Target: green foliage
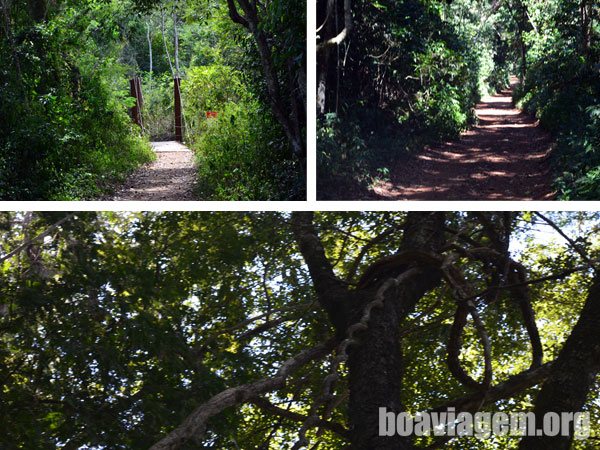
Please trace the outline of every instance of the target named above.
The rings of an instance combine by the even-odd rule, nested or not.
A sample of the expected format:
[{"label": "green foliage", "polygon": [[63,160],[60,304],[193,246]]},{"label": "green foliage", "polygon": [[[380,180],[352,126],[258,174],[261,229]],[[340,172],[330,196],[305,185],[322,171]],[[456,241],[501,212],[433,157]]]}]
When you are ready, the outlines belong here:
[{"label": "green foliage", "polygon": [[[220,200],[273,200],[300,199],[305,195],[299,163],[289,159],[289,148],[269,109],[252,94],[243,80],[242,73],[226,65],[215,65],[191,68],[182,84],[182,93],[188,138],[197,155],[198,167],[198,189],[200,198]],[[217,118],[208,118],[206,112],[217,112]]]},{"label": "green foliage", "polygon": [[[44,238],[32,242],[15,255],[0,262],[0,378],[4,384],[0,400],[0,418],[4,428],[0,440],[1,448],[76,448],[147,449],[182,422],[191,411],[224,389],[271,377],[286,359],[330,338],[332,331],[325,312],[317,305],[312,281],[294,240],[288,213],[176,212],[82,212],[63,222]],[[410,412],[428,410],[446,400],[470,394],[448,372],[445,349],[457,303],[450,285],[440,285],[424,296],[402,326],[404,368],[402,400]],[[378,259],[395,253],[403,236],[404,212],[340,212],[317,214],[315,220],[326,253],[340,279],[353,279]],[[296,439],[300,422],[276,416],[249,403],[228,408],[208,422],[206,437],[186,443],[181,449],[213,448],[219,450],[289,447]],[[593,274],[589,269],[529,285],[547,361],[556,357],[577,321]],[[478,309],[492,344],[494,385],[529,367],[531,350],[520,312],[507,290],[501,290],[495,302],[478,302]],[[560,237],[525,212],[517,218],[510,249],[532,280],[561,273],[585,263],[579,254]],[[307,414],[330,369],[330,359],[307,364],[264,398],[294,413]],[[32,213],[0,212],[0,253],[3,257],[66,216],[60,212]],[[600,248],[599,213],[550,214],[558,225],[596,261]],[[463,256],[453,261],[474,292],[483,292],[491,284],[489,267]],[[470,324],[464,332],[461,362],[475,376],[483,371],[479,336]],[[474,214],[447,213],[449,229],[464,230],[477,245],[487,244]],[[488,411],[529,411],[539,388],[534,387],[484,408]],[[336,390],[343,400],[332,412],[331,420],[347,428],[348,369],[342,364]],[[460,439],[448,444],[457,449],[515,448],[518,440],[492,439]],[[333,450],[345,447],[347,440],[326,430],[319,437],[320,447]],[[593,434],[598,432],[598,386],[589,395]]]},{"label": "green foliage", "polygon": [[[309,344],[304,338],[263,353],[259,361],[250,357],[252,337],[240,337],[244,331],[234,327],[261,309],[307,305],[311,291],[296,284],[303,271],[285,250],[291,239],[274,228],[282,220],[273,214],[257,215],[208,213],[116,214],[81,213],[63,225],[38,260],[11,260],[1,266],[0,371],[4,389],[0,401],[0,416],[6,429],[0,440],[8,448],[55,448],[62,445],[136,449],[147,449],[167,431],[177,425],[201,402],[227,387],[252,381],[266,365],[272,365]],[[210,423],[207,440],[216,448],[230,448],[232,438],[249,445],[265,437],[262,433],[243,432],[246,426],[239,413],[231,410]],[[2,254],[26,236],[39,233],[62,214],[13,215],[13,226],[1,229]],[[264,280],[255,267],[265,267],[275,253],[289,269],[283,277],[288,286],[278,286],[267,276],[270,292],[268,298],[258,294]],[[272,341],[289,342],[295,333],[288,326],[272,330]],[[272,250],[272,255],[261,254],[259,242]],[[247,414],[262,422],[257,411]],[[10,307],[9,316],[4,315],[4,306]],[[192,442],[183,448],[198,448]]]},{"label": "green foliage", "polygon": [[95,197],[108,188],[110,183],[120,179],[139,164],[152,158],[149,147],[136,131],[126,113],[127,100],[122,79],[122,67],[109,56],[102,62],[92,61],[81,51],[96,45],[90,40],[79,39],[87,24],[71,9],[63,15],[45,23],[25,23],[17,30],[21,37],[18,41],[13,37],[13,42],[3,39],[0,43],[0,57],[6,82],[0,88],[0,117],[3,125],[0,131],[0,198],[28,200],[69,200]]},{"label": "green foliage", "polygon": [[[317,130],[317,140],[319,144],[319,150],[317,154],[317,183],[319,193],[326,193],[337,192],[335,187],[346,184],[355,177],[360,177],[366,170],[365,166],[372,157],[367,146],[361,138],[361,130],[359,125],[346,119],[343,123],[335,113],[329,113],[319,119]],[[360,185],[364,180],[358,179],[355,183]]]},{"label": "green foliage", "polygon": [[[326,95],[326,103],[331,113],[335,112],[339,124],[334,125],[327,117],[318,121],[319,151],[321,185],[323,189],[335,189],[339,192],[362,188],[399,158],[411,151],[418,151],[424,144],[455,136],[473,122],[473,108],[479,97],[481,74],[481,51],[471,45],[477,28],[465,26],[466,20],[458,21],[445,3],[407,0],[398,2],[360,2],[353,8],[355,23],[351,42],[343,43],[336,62],[334,57],[330,64],[337,65],[335,78],[329,74],[328,81],[333,87]],[[341,141],[335,135],[334,129],[344,130]],[[345,184],[340,185],[341,174],[347,174]],[[338,193],[330,192],[321,195],[336,197]],[[355,138],[347,137],[346,133],[355,133]]]},{"label": "green foliage", "polygon": [[[357,133],[357,141],[364,142],[366,149],[353,155],[361,161],[347,161],[348,153],[343,142],[337,151],[328,138],[331,134],[327,120],[321,120],[323,144],[319,144],[324,181],[322,187],[339,185],[340,166],[344,163],[349,185],[357,186],[372,178],[382,165],[389,166],[408,151],[418,151],[425,143],[455,137],[474,122],[473,108],[482,93],[493,93],[508,87],[510,74],[517,75],[524,84],[517,88],[515,99],[531,113],[537,114],[543,126],[555,135],[557,143],[552,162],[555,172],[555,186],[561,199],[598,199],[598,121],[588,112],[597,106],[600,95],[600,31],[597,18],[600,14],[596,1],[518,0],[508,2],[465,0],[446,2],[432,0],[354,2],[352,6],[354,25],[351,36],[336,49],[319,53],[319,80],[327,113],[335,112],[341,124],[347,122],[346,132]],[[340,32],[340,26],[327,21],[325,14],[327,2],[321,0],[318,21],[325,24],[319,34]],[[387,142],[379,138],[384,130],[381,125],[364,119],[366,115],[388,122],[387,136],[394,137]],[[373,154],[388,159],[373,164]],[[340,191],[350,191],[350,186],[342,186]],[[337,196],[331,191],[324,196]]]},{"label": "green foliage", "polygon": [[218,112],[230,103],[241,103],[250,100],[247,86],[243,84],[240,72],[228,66],[219,64],[209,66],[193,67],[188,70],[187,77],[182,84],[182,101],[184,105],[184,110],[188,139],[195,141],[208,129],[208,122],[212,123],[206,116],[207,112]]},{"label": "green foliage", "polygon": [[590,39],[589,46],[582,43],[579,5],[573,2],[557,3],[553,2],[549,8],[531,1],[530,9],[538,21],[538,30],[527,33],[527,41],[532,48],[528,53],[529,68],[525,84],[517,93],[516,97],[525,108],[539,117],[541,124],[555,136],[556,142],[552,157],[555,175],[554,185],[561,200],[597,200],[600,196],[600,120],[597,114],[600,96],[600,42],[597,29],[590,28]]},{"label": "green foliage", "polygon": [[216,200],[273,200],[300,199],[304,197],[303,178],[298,175],[299,168],[296,162],[287,158],[287,145],[269,111],[258,101],[250,99],[236,103],[228,102],[219,107],[217,118],[203,119],[202,124],[203,131],[192,144],[197,156],[198,166],[198,186],[200,198]]},{"label": "green foliage", "polygon": [[600,104],[586,108],[585,111],[576,111],[577,115],[582,121],[579,125],[561,133],[558,139],[555,157],[558,159],[559,169],[564,171],[556,178],[556,185],[563,199],[582,199],[597,200],[600,196]]},{"label": "green foliage", "polygon": [[143,111],[143,120],[144,130],[150,139],[160,141],[174,139],[174,121],[173,78],[170,73],[163,73],[162,75],[156,76],[145,75],[142,82],[142,88],[144,104]]},{"label": "green foliage", "polygon": [[422,54],[417,55],[415,68],[422,85],[422,90],[417,93],[415,108],[417,116],[423,124],[424,130],[431,139],[443,138],[456,135],[466,128],[467,124],[473,119],[471,110],[478,98],[478,79],[473,76],[478,70],[478,62],[474,57],[470,62],[462,55],[455,50],[450,49],[444,42],[429,43]]},{"label": "green foliage", "polygon": [[[38,0],[29,3],[43,6],[39,11],[24,2],[8,2],[3,17],[3,31],[0,41],[0,69],[3,81],[0,87],[0,199],[86,199],[99,197],[138,166],[154,157],[146,139],[165,140],[174,138],[173,91],[173,74],[200,88],[195,94],[184,95],[183,106],[190,140],[197,141],[205,130],[205,111],[227,107],[233,102],[257,117],[243,121],[247,135],[243,147],[237,148],[229,130],[223,130],[219,139],[215,130],[210,130],[210,141],[227,140],[228,158],[215,157],[227,173],[237,173],[243,165],[245,173],[238,181],[253,180],[249,186],[214,186],[217,176],[212,176],[210,184],[225,197],[232,191],[230,198],[277,199],[299,198],[303,195],[301,158],[291,154],[288,138],[279,121],[269,111],[271,103],[266,93],[265,76],[252,34],[228,17],[227,3],[198,0],[178,1],[92,0]],[[270,32],[271,62],[282,81],[280,104],[297,104],[302,112],[305,107],[299,99],[296,83],[302,68],[304,53],[304,17],[294,8],[298,1],[272,2],[260,15],[261,32]],[[127,109],[133,106],[127,80],[134,76],[142,76],[144,130],[140,131],[127,116]],[[305,114],[299,113],[295,129],[305,134]],[[242,67],[244,78],[236,71],[230,67]],[[258,181],[260,175],[271,178]],[[240,164],[235,159],[244,154]],[[179,46],[174,43],[177,34]]]}]

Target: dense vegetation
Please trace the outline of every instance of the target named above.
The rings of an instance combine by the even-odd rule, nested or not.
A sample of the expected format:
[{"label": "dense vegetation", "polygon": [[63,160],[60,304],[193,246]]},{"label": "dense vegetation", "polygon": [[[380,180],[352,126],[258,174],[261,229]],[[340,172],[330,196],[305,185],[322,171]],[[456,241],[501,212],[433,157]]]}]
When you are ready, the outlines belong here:
[{"label": "dense vegetation", "polygon": [[111,36],[119,31],[115,22],[111,23],[113,10],[106,15],[100,4],[92,3],[83,13],[72,6],[61,10],[61,14],[50,14],[44,2],[22,2],[2,1],[3,29],[0,50],[2,79],[0,93],[0,197],[8,200],[55,199],[75,199],[95,196],[101,191],[103,184],[118,174],[125,173],[152,156],[147,144],[134,130],[126,110],[128,101],[126,67],[118,63],[120,42]]},{"label": "dense vegetation", "polygon": [[348,443],[356,450],[435,448],[474,449],[568,449],[570,438],[524,439],[502,437],[445,439],[433,436],[417,439],[377,436],[378,407],[412,412],[455,406],[458,411],[534,411],[538,416],[560,405],[560,411],[590,411],[593,437],[572,443],[575,449],[597,449],[600,409],[598,382],[600,348],[599,213],[293,213],[0,213],[0,414],[0,448],[220,449],[345,448]]},{"label": "dense vegetation", "polygon": [[542,124],[556,136],[557,142],[553,157],[556,175],[555,185],[561,199],[600,200],[600,8],[599,3],[591,0],[544,2],[527,1],[528,24],[524,25],[523,42],[527,52],[524,66],[525,82],[517,95],[520,104],[539,118]]},{"label": "dense vegetation", "polygon": [[542,125],[555,135],[558,142],[553,160],[556,188],[560,198],[600,198],[599,132],[600,78],[600,6],[592,0],[468,0],[334,1],[318,0],[317,5],[318,74],[317,79],[319,192],[322,198],[338,197],[366,186],[376,177],[385,176],[393,161],[406,154],[418,151],[426,143],[456,136],[474,121],[473,108],[481,94],[507,87],[510,73],[519,76],[522,84],[516,98],[522,106],[540,118]]},{"label": "dense vegetation", "polygon": [[[174,139],[173,76],[182,77],[182,98],[186,142],[198,156],[199,199],[296,199],[304,197],[305,111],[304,9],[294,0],[256,4],[241,0],[230,2],[214,0],[58,0],[30,0],[26,2],[2,0],[0,114],[0,198],[25,200],[38,199],[70,200],[98,197],[136,167],[154,157],[147,141]],[[143,98],[142,129],[133,124],[126,111],[135,103],[130,95],[128,78],[140,76]],[[219,117],[207,120],[206,111],[216,111]]]}]

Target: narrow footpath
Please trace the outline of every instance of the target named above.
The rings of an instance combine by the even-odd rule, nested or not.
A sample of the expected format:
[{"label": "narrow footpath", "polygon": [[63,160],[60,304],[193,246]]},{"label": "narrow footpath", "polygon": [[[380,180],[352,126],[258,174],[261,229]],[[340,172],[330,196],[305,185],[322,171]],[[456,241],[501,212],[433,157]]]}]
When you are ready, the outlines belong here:
[{"label": "narrow footpath", "polygon": [[196,179],[196,172],[193,152],[182,144],[174,141],[152,142],[151,144],[157,156],[156,160],[143,166],[132,174],[125,182],[121,188],[117,190],[110,200],[121,201],[166,201],[195,200],[193,193]]},{"label": "narrow footpath", "polygon": [[377,183],[373,188],[373,192],[379,199],[392,200],[549,200],[553,198],[548,158],[552,144],[549,134],[540,128],[537,120],[512,105],[512,92],[517,81],[513,77],[511,88],[493,96],[486,96],[476,108],[478,125],[463,133],[457,141],[443,143],[427,147],[420,153],[398,162],[391,172],[390,180]]}]

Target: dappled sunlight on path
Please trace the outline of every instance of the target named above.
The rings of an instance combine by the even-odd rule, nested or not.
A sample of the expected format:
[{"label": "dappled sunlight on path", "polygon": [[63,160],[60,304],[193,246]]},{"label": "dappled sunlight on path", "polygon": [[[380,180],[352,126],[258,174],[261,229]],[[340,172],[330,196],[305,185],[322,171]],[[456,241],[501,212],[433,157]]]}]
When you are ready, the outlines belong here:
[{"label": "dappled sunlight on path", "polygon": [[457,141],[446,142],[428,147],[418,154],[398,162],[392,170],[390,181],[379,182],[373,188],[373,192],[379,199],[400,200],[551,200],[553,196],[547,159],[552,143],[549,134],[540,129],[536,120],[513,106],[511,97],[512,88],[496,95],[484,97],[476,109],[479,124],[461,135]]}]

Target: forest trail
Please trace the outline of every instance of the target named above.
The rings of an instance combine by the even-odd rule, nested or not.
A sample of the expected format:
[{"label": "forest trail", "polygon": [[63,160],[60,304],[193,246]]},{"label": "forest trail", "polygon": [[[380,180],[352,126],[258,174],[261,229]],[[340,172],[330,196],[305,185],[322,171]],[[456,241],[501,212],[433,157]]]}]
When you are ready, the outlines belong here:
[{"label": "forest trail", "polygon": [[193,152],[182,144],[175,141],[167,141],[163,142],[152,142],[151,144],[157,156],[156,160],[145,165],[133,173],[115,193],[110,200],[121,201],[131,200],[136,201],[167,201],[194,200],[193,189],[196,178],[196,171]]},{"label": "forest trail", "polygon": [[512,92],[517,82],[515,78],[511,78],[511,87],[498,94],[483,97],[476,109],[478,125],[463,133],[458,140],[429,146],[420,153],[398,162],[391,172],[390,181],[379,182],[372,189],[379,199],[398,200],[551,200],[554,195],[551,186],[550,168],[547,160],[552,144],[549,134],[539,128],[537,120],[512,105]]}]

